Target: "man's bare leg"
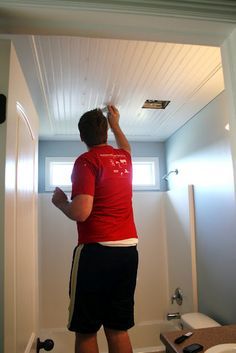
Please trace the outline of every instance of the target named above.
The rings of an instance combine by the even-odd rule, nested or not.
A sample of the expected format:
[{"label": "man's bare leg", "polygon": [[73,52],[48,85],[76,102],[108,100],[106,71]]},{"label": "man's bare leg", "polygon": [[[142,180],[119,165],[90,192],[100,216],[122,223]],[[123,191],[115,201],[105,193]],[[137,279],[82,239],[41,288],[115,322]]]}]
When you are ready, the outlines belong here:
[{"label": "man's bare leg", "polygon": [[109,353],[133,353],[133,352],[128,332],[126,331],[121,331],[104,328],[105,334],[107,339],[109,351]]},{"label": "man's bare leg", "polygon": [[75,348],[75,353],[99,353],[98,345],[97,340],[97,335],[96,333],[92,334],[84,334],[76,333]]}]

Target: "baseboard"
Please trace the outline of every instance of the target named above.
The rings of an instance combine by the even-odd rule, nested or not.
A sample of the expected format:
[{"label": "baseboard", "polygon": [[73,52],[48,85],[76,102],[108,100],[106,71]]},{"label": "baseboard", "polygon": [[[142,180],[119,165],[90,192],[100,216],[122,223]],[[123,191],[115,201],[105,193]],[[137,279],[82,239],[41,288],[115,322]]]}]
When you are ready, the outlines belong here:
[{"label": "baseboard", "polygon": [[24,352],[25,353],[31,353],[35,347],[34,348],[34,343],[36,338],[36,334],[34,333],[32,333],[29,339],[28,343]]}]

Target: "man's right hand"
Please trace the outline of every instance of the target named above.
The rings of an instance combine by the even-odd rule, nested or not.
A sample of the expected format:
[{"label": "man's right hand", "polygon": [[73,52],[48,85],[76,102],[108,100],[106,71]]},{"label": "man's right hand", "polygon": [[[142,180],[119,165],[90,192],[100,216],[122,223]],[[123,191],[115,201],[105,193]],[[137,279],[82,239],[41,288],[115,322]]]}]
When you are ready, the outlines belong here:
[{"label": "man's right hand", "polygon": [[118,148],[120,148],[125,150],[130,153],[131,153],[131,148],[129,143],[127,139],[119,125],[119,121],[120,115],[118,109],[113,105],[108,105],[108,121],[111,129],[115,137]]},{"label": "man's right hand", "polygon": [[109,105],[107,106],[108,110],[108,116],[107,114],[109,124],[111,128],[112,129],[118,125],[119,125],[119,121],[120,115],[118,110],[115,106],[111,105]]}]

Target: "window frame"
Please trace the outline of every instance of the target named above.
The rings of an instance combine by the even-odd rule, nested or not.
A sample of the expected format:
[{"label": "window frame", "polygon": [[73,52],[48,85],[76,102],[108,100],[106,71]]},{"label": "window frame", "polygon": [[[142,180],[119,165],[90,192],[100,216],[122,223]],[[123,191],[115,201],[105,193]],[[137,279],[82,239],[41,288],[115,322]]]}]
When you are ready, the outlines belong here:
[{"label": "window frame", "polygon": [[150,185],[145,184],[135,185],[133,183],[133,190],[136,191],[140,190],[143,191],[160,190],[160,175],[159,162],[159,158],[157,157],[132,157],[132,162],[134,166],[135,162],[144,162],[145,164],[148,162],[154,163],[153,164],[154,180],[155,180],[154,184],[148,184]]},{"label": "window frame", "polygon": [[[159,158],[157,157],[132,157],[132,161],[133,165],[137,162],[139,163],[144,162],[145,165],[148,161],[149,162],[153,163],[154,178],[155,182],[156,183],[148,185],[146,184],[134,185],[133,183],[132,188],[135,191],[143,191],[160,190],[160,179],[159,162]],[[51,163],[56,162],[60,163],[61,162],[71,162],[73,168],[73,165],[77,157],[78,156],[74,157],[46,157],[45,160],[45,191],[50,192],[54,190],[56,186],[51,184]],[[62,185],[58,184],[57,186],[62,188],[65,192],[71,192],[72,188],[71,184],[69,185]]]},{"label": "window frame", "polygon": [[55,186],[56,185],[52,185],[51,180],[51,163],[56,162],[62,162],[60,163],[67,162],[67,163],[70,162],[72,163],[72,168],[77,157],[46,157],[45,160],[45,191],[52,191],[54,190],[56,186],[60,187],[64,190],[62,191],[70,192],[72,189],[72,185],[65,185],[59,184]]}]

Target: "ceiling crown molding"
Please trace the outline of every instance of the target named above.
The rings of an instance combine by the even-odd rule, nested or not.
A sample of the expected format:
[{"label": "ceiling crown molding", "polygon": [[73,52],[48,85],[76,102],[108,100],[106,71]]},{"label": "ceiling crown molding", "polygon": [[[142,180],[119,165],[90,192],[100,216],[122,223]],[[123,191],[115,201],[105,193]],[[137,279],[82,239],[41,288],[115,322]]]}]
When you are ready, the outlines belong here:
[{"label": "ceiling crown molding", "polygon": [[172,1],[150,0],[143,1],[141,0],[112,0],[104,1],[96,0],[98,1],[91,0],[85,1],[67,0],[69,1],[61,0],[49,0],[51,1],[43,0],[10,0],[6,1],[0,1],[0,9],[9,9],[26,7],[39,8],[52,8],[72,10],[110,11],[114,12],[133,13],[133,14],[158,15],[189,18],[212,20],[217,20],[223,22],[227,22],[236,23],[236,1],[232,0],[220,1],[222,0],[198,0],[200,1],[192,0],[185,1],[179,0]]}]

